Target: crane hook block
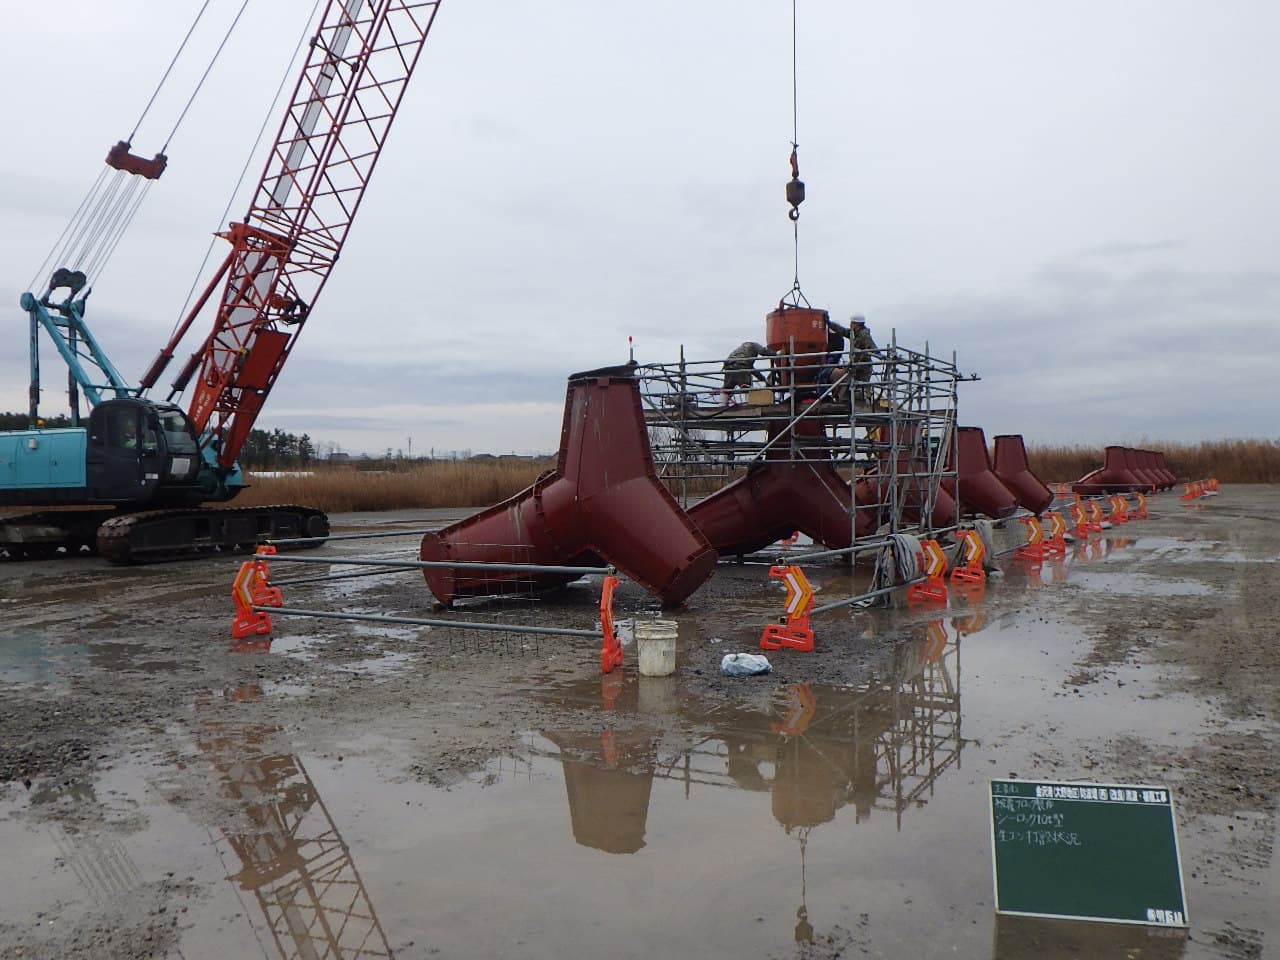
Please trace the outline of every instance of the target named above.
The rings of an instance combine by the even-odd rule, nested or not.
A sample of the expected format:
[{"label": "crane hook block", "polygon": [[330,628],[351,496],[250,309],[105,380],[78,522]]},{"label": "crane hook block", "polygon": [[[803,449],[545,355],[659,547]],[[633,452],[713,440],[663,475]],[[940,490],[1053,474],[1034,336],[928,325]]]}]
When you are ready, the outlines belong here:
[{"label": "crane hook block", "polygon": [[162,175],[167,163],[166,154],[160,153],[150,160],[135,155],[130,152],[131,143],[127,141],[120,141],[109,149],[105,162],[115,169],[151,180],[156,180]]},{"label": "crane hook block", "polygon": [[805,186],[803,182],[797,178],[793,178],[786,185],[786,201],[791,205],[791,209],[788,214],[792,220],[797,220],[799,216],[798,205],[804,201],[805,197]]}]

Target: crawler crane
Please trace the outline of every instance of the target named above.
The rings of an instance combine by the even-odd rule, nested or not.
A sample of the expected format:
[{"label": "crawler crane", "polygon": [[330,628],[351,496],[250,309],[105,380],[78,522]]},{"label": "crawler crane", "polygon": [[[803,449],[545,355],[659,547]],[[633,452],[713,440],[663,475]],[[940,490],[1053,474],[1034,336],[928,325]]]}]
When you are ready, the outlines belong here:
[{"label": "crawler crane", "polygon": [[[305,507],[211,508],[201,504],[231,501],[245,484],[236,459],[334,267],[437,11],[438,0],[327,0],[246,216],[221,234],[232,246],[226,259],[136,386],[125,382],[84,319],[92,277],[119,238],[113,231],[167,164],[163,151],[151,160],[133,154],[128,140],[112,147],[99,184],[70,226],[70,262],[57,262],[42,293],[22,295],[31,337],[30,429],[0,434],[0,507],[18,505],[51,508],[0,519],[0,553],[16,558],[91,548],[115,563],[157,561],[252,545],[265,537],[325,537],[329,521],[321,511]],[[67,364],[72,427],[41,430],[36,415],[40,392],[38,344],[42,329]],[[181,369],[165,402],[148,397],[182,340],[208,305],[216,311],[210,330]],[[79,394],[90,406],[86,425],[79,425]],[[185,409],[176,402],[190,385],[193,393]]]}]

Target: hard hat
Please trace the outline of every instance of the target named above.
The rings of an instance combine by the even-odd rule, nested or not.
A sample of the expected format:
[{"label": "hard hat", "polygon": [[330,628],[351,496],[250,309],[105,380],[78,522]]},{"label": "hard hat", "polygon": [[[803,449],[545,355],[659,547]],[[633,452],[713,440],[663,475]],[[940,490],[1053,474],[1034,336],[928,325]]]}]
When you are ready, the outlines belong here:
[{"label": "hard hat", "polygon": [[867,324],[864,316],[859,314],[855,314],[850,317],[850,324],[863,325]]}]

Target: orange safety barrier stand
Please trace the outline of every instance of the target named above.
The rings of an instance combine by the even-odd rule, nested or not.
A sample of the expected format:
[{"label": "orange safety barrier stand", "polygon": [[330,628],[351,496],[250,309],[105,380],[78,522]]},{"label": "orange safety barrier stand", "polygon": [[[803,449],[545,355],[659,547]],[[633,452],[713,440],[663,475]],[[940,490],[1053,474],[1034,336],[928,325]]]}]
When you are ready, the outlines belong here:
[{"label": "orange safety barrier stand", "polygon": [[1147,519],[1149,515],[1148,513],[1146,496],[1139,491],[1136,495],[1137,501],[1136,507],[1131,515],[1131,519]]},{"label": "orange safety barrier stand", "polygon": [[919,564],[924,569],[927,580],[923,583],[914,583],[909,586],[907,595],[909,605],[921,604],[946,604],[948,593],[944,577],[947,567],[946,556],[937,540],[930,539],[921,541],[922,552],[917,555]]},{"label": "orange safety barrier stand", "polygon": [[964,549],[964,563],[953,568],[950,574],[950,579],[953,584],[958,582],[985,583],[987,578],[984,563],[986,550],[981,538],[976,530],[965,530],[958,533]]},{"label": "orange safety barrier stand", "polygon": [[1085,506],[1078,502],[1070,505],[1069,510],[1074,525],[1073,532],[1078,540],[1087,540],[1092,530],[1087,518],[1087,512]]},{"label": "orange safety barrier stand", "polygon": [[1122,524],[1128,522],[1127,506],[1125,499],[1121,496],[1116,495],[1109,498],[1110,510],[1109,520],[1114,524]]},{"label": "orange safety barrier stand", "polygon": [[614,575],[606,575],[603,580],[599,605],[600,620],[602,633],[602,644],[600,661],[602,674],[608,674],[623,662],[623,649],[616,633],[613,612],[613,597],[620,579]]},{"label": "orange safety barrier stand", "polygon": [[797,530],[792,532],[789,536],[779,540],[777,543],[781,546],[792,546],[796,544],[800,535],[800,531]]},{"label": "orange safety barrier stand", "polygon": [[1088,529],[1093,532],[1102,532],[1103,513],[1101,505],[1096,501],[1092,501],[1087,504],[1089,516]]},{"label": "orange safety barrier stand", "polygon": [[1015,559],[1035,561],[1042,561],[1046,552],[1046,547],[1044,543],[1044,532],[1038,518],[1034,516],[1018,517],[1019,521],[1026,526],[1028,534],[1028,543],[1015,549],[1014,554]]},{"label": "orange safety barrier stand", "polygon": [[1217,492],[1219,488],[1219,481],[1215,478],[1210,478],[1206,481],[1208,490],[1215,492]]},{"label": "orange safety barrier stand", "polygon": [[258,548],[253,560],[243,561],[233,581],[232,592],[235,610],[231,631],[232,639],[243,640],[252,635],[262,636],[270,633],[272,628],[269,614],[253,608],[265,606],[283,607],[282,591],[278,588],[269,586],[270,576],[266,558],[277,553],[275,546],[265,545]]},{"label": "orange safety barrier stand", "polygon": [[783,623],[766,625],[761,635],[760,648],[767,650],[793,649],[802,652],[812,652],[814,648],[814,636],[809,623],[809,613],[813,603],[814,593],[801,568],[796,565],[775,565],[770,568],[769,577],[783,580],[787,590]]},{"label": "orange safety barrier stand", "polygon": [[1045,515],[1050,524],[1049,535],[1045,542],[1045,553],[1060,557],[1065,557],[1067,550],[1065,535],[1067,531],[1066,523],[1060,513],[1052,512]]}]

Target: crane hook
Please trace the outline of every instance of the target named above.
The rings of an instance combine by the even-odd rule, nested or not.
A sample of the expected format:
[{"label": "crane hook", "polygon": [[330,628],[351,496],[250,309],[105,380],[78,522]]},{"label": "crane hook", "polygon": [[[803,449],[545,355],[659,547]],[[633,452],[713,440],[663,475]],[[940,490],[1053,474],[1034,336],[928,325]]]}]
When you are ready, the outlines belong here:
[{"label": "crane hook", "polygon": [[799,178],[797,149],[799,145],[794,144],[790,156],[790,162],[792,173],[792,179],[786,184],[785,197],[791,208],[788,212],[788,217],[793,221],[797,221],[799,217],[798,205],[805,200],[805,185]]}]

